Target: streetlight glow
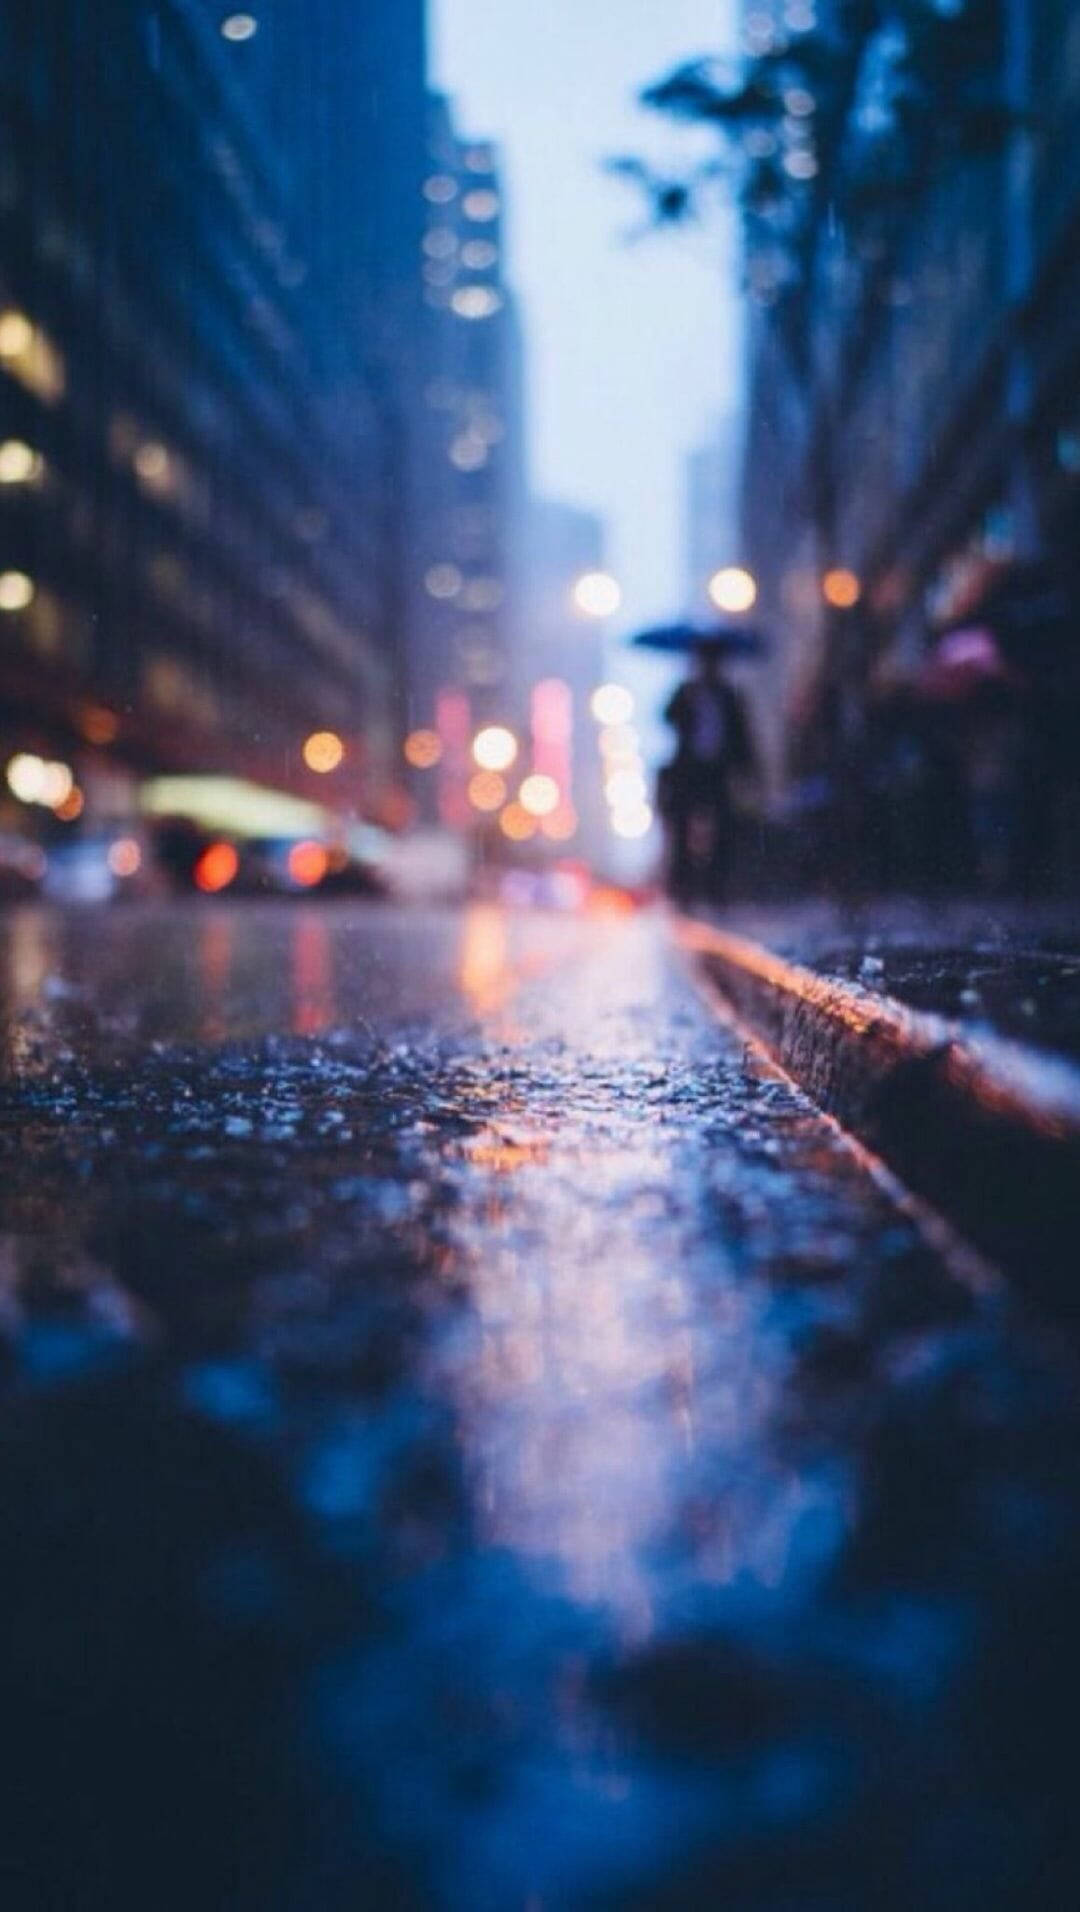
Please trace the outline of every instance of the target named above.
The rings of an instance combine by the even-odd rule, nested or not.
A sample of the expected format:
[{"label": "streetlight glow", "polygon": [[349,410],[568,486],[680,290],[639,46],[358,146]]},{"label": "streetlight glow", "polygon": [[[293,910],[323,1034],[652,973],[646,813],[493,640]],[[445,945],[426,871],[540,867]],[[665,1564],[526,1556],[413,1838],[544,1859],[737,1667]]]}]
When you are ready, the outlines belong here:
[{"label": "streetlight glow", "polygon": [[41,456],[23,441],[12,439],[0,443],[0,485],[15,485],[30,483],[40,475],[42,464]]},{"label": "streetlight glow", "polygon": [[573,587],[573,602],[581,614],[591,618],[602,619],[612,615],[618,610],[622,600],[622,592],[617,580],[606,571],[591,571],[580,576]]},{"label": "streetlight glow", "polygon": [[344,759],[345,749],[341,738],[333,731],[321,731],[310,734],[303,745],[303,757],[308,768],[318,774],[329,774],[338,768]]},{"label": "streetlight glow", "polygon": [[561,803],[555,811],[541,819],[541,832],[550,842],[564,843],[573,838],[578,828],[578,817],[575,809],[571,803]]},{"label": "streetlight glow", "polygon": [[611,820],[611,826],[615,835],[624,840],[637,840],[648,834],[653,822],[653,813],[648,804],[643,803],[614,810]]},{"label": "streetlight glow", "polygon": [[561,793],[554,777],[540,773],[534,773],[525,778],[520,787],[519,796],[520,805],[531,817],[542,818],[554,814],[559,806]]},{"label": "streetlight glow", "polygon": [[496,772],[481,770],[473,775],[469,782],[467,794],[471,805],[481,813],[492,813],[500,809],[506,801],[507,787],[504,778]]},{"label": "streetlight glow", "polygon": [[750,572],[740,566],[726,566],[716,571],[708,581],[708,595],[718,610],[730,614],[740,614],[751,610],[757,598],[757,584]]},{"label": "streetlight glow", "polygon": [[413,731],[406,737],[403,746],[403,755],[412,768],[426,770],[433,768],[440,762],[443,753],[441,740],[436,730],[421,728]]},{"label": "streetlight glow", "polygon": [[258,23],[256,18],[248,12],[235,12],[226,16],[222,21],[220,30],[223,38],[232,43],[239,44],[249,41],[255,36],[258,30]]},{"label": "streetlight glow", "polygon": [[520,803],[515,801],[509,804],[503,811],[499,820],[499,826],[503,834],[512,842],[525,842],[536,834],[538,827],[537,820],[526,811]]},{"label": "streetlight glow", "polygon": [[595,720],[606,729],[617,729],[629,724],[634,714],[634,699],[632,693],[622,685],[607,683],[597,688],[590,701],[590,709]]},{"label": "streetlight glow", "polygon": [[822,581],[822,593],[827,603],[834,608],[845,609],[853,608],[861,596],[861,584],[855,573],[846,567],[836,567],[827,571]]},{"label": "streetlight glow", "polygon": [[12,570],[0,573],[0,611],[14,613],[24,610],[30,605],[35,595],[35,585],[30,577],[20,571]]},{"label": "streetlight glow", "polygon": [[472,748],[474,760],[480,769],[495,772],[504,772],[512,766],[518,756],[518,743],[516,737],[507,727],[500,725],[487,726],[477,733]]},{"label": "streetlight glow", "polygon": [[610,805],[615,809],[631,809],[645,802],[647,794],[647,786],[644,776],[639,770],[628,767],[621,767],[608,776],[605,786],[605,794]]}]

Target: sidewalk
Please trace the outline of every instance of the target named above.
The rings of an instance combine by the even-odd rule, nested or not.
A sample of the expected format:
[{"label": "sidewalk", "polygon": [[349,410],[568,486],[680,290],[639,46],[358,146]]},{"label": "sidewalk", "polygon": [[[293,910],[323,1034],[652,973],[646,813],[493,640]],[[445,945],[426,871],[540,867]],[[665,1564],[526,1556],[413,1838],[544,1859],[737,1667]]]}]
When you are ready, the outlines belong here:
[{"label": "sidewalk", "polygon": [[852,905],[820,901],[789,906],[740,907],[706,916],[715,926],[749,938],[819,974],[881,992],[910,1007],[960,1022],[974,1033],[991,1032],[1080,1062],[1080,904],[888,899]]},{"label": "sidewalk", "polygon": [[1074,912],[1064,909],[947,905],[940,908],[890,903],[845,912],[830,904],[734,911],[712,920],[676,918],[676,934],[701,975],[805,1092],[981,1250],[1054,1310],[1080,1323],[1080,1287],[1075,1278],[1080,1227],[1080,944]]}]

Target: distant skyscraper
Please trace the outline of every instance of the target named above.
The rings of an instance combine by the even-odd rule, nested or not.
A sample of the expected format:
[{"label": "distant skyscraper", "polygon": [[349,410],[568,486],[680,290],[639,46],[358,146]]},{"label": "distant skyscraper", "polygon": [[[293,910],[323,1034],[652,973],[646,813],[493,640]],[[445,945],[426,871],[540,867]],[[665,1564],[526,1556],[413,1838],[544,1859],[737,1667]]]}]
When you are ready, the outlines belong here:
[{"label": "distant skyscraper", "polygon": [[[603,643],[599,625],[576,611],[572,595],[576,579],[604,566],[603,522],[593,514],[559,501],[533,500],[528,513],[521,629],[514,659],[518,703],[530,714],[531,747],[544,749],[545,713],[564,705],[567,715],[562,758],[567,771],[563,794],[576,815],[576,828],[565,844],[566,852],[596,858],[603,848],[606,824],[597,729],[589,714],[589,698],[603,678]],[[566,700],[549,690],[543,693],[538,710],[534,700],[536,686],[565,685]],[[553,766],[544,761],[536,767],[551,770]]]},{"label": "distant skyscraper", "polygon": [[[472,721],[505,713],[513,676],[512,656],[519,628],[515,598],[524,492],[521,341],[515,300],[503,274],[503,197],[495,150],[489,143],[459,136],[447,100],[433,97],[429,103],[425,220],[422,242],[426,348],[417,476],[419,525],[412,580],[413,626],[409,679],[411,721],[427,725],[442,708],[456,722],[465,703]],[[445,822],[464,820],[464,790],[442,778],[440,802]]]}]

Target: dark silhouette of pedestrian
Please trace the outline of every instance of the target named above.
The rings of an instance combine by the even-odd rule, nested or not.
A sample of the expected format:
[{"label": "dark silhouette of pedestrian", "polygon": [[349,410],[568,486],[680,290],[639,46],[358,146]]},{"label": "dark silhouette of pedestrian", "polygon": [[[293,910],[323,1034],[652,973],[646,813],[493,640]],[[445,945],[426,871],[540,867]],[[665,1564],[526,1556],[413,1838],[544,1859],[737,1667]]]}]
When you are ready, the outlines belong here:
[{"label": "dark silhouette of pedestrian", "polygon": [[658,802],[668,835],[668,885],[673,898],[683,904],[697,900],[722,901],[728,890],[735,831],[734,777],[757,771],[756,752],[742,696],[724,676],[722,654],[717,646],[703,645],[696,651],[696,673],[677,688],[663,715],[676,734],[676,754],[660,775]]}]

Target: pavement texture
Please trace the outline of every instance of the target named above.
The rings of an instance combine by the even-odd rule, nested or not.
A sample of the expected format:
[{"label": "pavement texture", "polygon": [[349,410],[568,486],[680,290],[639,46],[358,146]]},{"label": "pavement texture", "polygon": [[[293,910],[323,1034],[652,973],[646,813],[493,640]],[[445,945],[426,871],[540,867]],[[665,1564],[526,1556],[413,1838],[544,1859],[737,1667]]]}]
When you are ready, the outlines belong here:
[{"label": "pavement texture", "polygon": [[944,1909],[1076,1904],[1080,1880],[1073,1751],[1080,1684],[1080,1383],[1074,1354],[698,997],[659,917],[577,919],[364,908],[206,905],[93,914],[12,913],[0,941],[0,1501],[8,1546],[0,1591],[5,1787],[0,1798],[0,1879],[5,1907],[254,1909],[683,1907]]},{"label": "pavement texture", "polygon": [[955,1020],[978,1034],[996,1034],[1080,1063],[1080,904],[1065,902],[1026,902],[1006,899],[959,902],[945,900],[881,899],[846,906],[817,902],[795,907],[749,908],[728,911],[716,920],[815,970],[818,974],[885,993],[911,1008]]}]

